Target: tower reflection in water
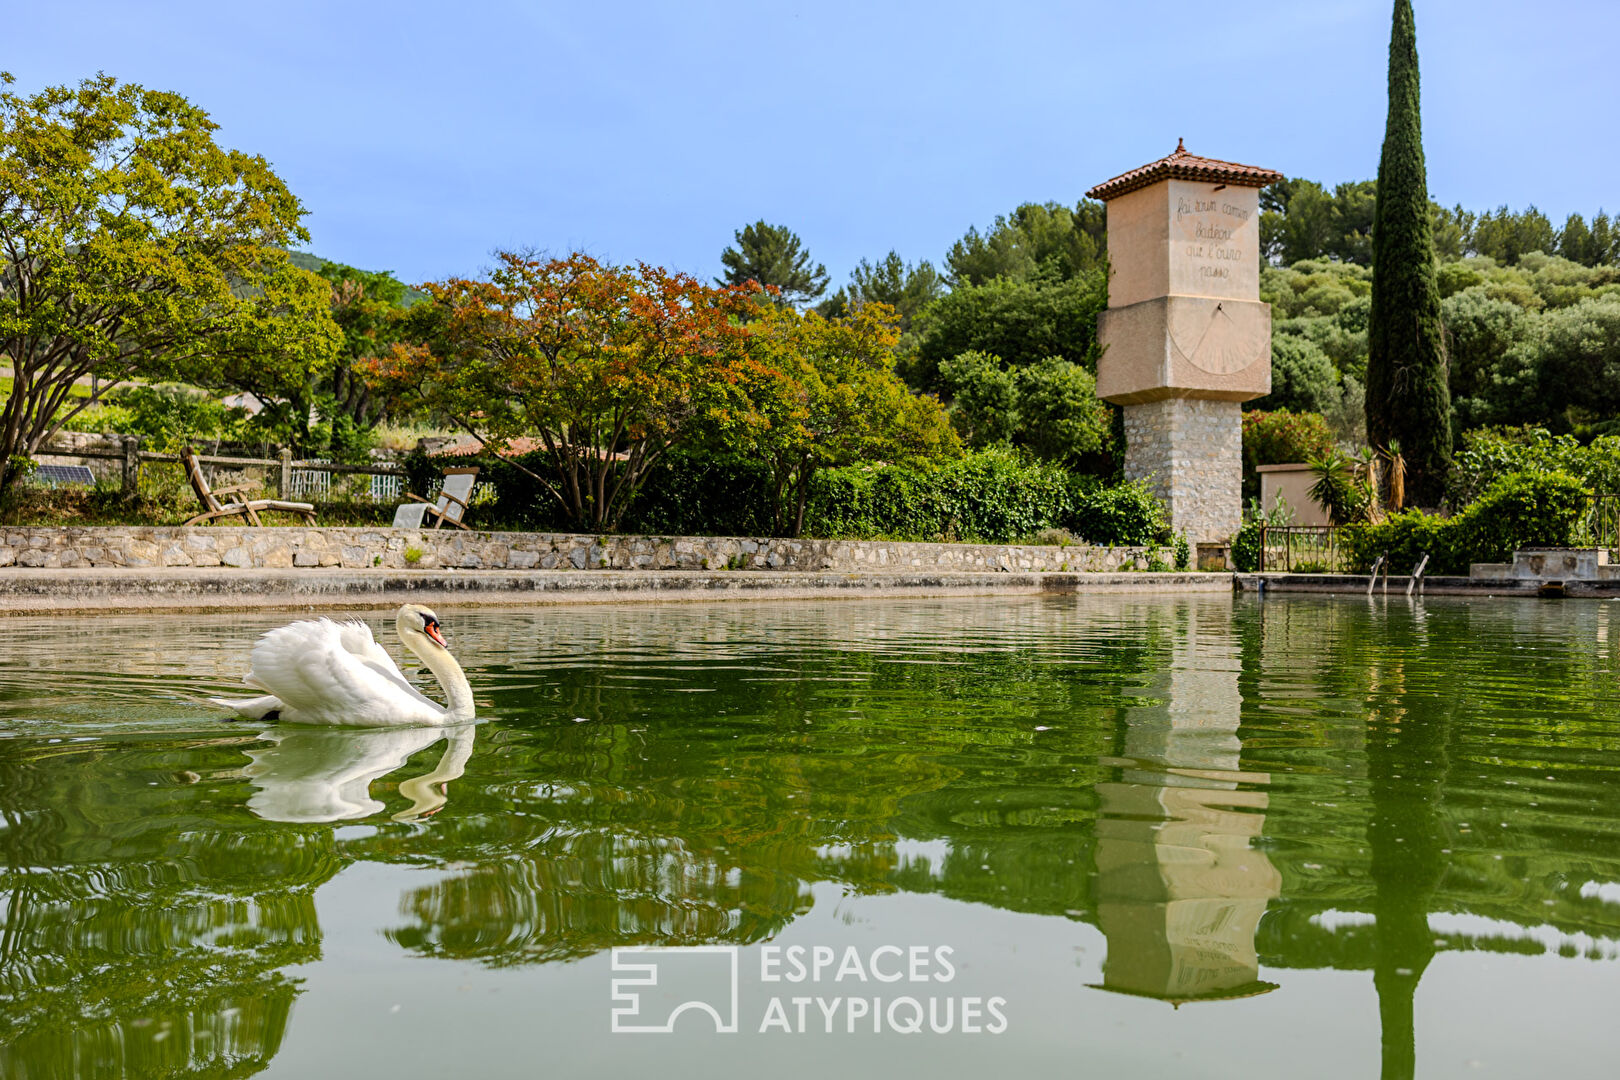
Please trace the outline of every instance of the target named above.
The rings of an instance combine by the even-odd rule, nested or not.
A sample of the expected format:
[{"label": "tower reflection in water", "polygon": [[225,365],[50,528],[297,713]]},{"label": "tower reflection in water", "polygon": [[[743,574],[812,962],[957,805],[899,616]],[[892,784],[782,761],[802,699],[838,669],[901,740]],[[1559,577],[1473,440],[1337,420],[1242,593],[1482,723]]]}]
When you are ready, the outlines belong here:
[{"label": "tower reflection in water", "polygon": [[1095,852],[1098,922],[1108,942],[1101,989],[1152,997],[1175,1003],[1243,997],[1275,989],[1275,984],[1259,981],[1255,933],[1269,901],[1280,894],[1280,873],[1250,842],[1262,833],[1270,775],[1241,769],[1239,648],[1230,631],[1229,613],[1193,604],[1178,610],[1186,625],[1174,628],[1171,663],[1156,673],[1143,693],[1147,703],[1125,709],[1118,738],[1119,755],[1102,761],[1121,770],[1119,781],[1098,783],[1099,811]]}]

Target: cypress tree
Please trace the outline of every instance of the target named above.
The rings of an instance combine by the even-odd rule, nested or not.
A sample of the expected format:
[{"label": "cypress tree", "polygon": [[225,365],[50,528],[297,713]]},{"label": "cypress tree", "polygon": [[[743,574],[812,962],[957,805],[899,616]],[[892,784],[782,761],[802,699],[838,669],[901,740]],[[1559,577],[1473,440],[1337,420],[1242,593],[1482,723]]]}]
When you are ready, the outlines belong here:
[{"label": "cypress tree", "polygon": [[1411,0],[1395,0],[1389,59],[1387,124],[1378,173],[1372,247],[1373,274],[1365,409],[1369,439],[1380,447],[1398,441],[1408,469],[1408,489],[1419,506],[1440,503],[1451,461],[1450,402],[1420,120],[1419,71]]}]

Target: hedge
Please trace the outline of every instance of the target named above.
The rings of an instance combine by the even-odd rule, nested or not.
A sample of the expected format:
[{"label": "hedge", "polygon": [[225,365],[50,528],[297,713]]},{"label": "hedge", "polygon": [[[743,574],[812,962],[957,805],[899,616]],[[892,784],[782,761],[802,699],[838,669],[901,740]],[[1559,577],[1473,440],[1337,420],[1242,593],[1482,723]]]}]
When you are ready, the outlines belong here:
[{"label": "hedge", "polygon": [[[991,448],[925,471],[890,465],[862,465],[822,470],[814,479],[803,533],[810,537],[1007,543],[1046,529],[1061,528],[1085,540],[1102,545],[1173,544],[1166,512],[1144,483],[1107,486],[1093,476],[1073,476],[1057,465],[1030,460],[1007,448]],[[702,453],[671,453],[653,471],[622,525],[623,532],[660,535],[769,535],[771,472],[758,462]],[[495,500],[475,507],[474,523],[483,527],[546,531],[567,531],[569,524],[555,500],[510,461],[480,459],[481,480],[494,484]],[[422,492],[446,462],[415,452],[404,462],[412,490]],[[547,465],[543,453],[521,459],[527,467],[543,472]]]},{"label": "hedge", "polygon": [[1571,547],[1590,493],[1575,477],[1562,471],[1513,473],[1495,480],[1478,500],[1451,519],[1429,516],[1415,510],[1390,515],[1382,524],[1347,527],[1340,533],[1349,569],[1366,573],[1379,555],[1388,552],[1391,573],[1410,573],[1426,551],[1431,557],[1425,572],[1466,575],[1473,562],[1509,562],[1515,549],[1534,546]]}]

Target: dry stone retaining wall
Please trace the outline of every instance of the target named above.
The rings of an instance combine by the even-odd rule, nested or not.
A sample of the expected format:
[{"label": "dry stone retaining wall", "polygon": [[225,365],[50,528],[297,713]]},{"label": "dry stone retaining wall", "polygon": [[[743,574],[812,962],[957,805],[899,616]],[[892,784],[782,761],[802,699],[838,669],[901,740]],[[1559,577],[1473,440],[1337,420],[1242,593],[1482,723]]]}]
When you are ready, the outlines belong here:
[{"label": "dry stone retaining wall", "polygon": [[786,570],[799,571],[1008,571],[1099,572],[1148,569],[1148,552],[1140,547],[1032,546],[709,537],[599,536],[570,534],[399,530],[386,528],[88,527],[0,527],[0,567],[65,568],[123,567],[332,568],[567,570],[572,569]]}]

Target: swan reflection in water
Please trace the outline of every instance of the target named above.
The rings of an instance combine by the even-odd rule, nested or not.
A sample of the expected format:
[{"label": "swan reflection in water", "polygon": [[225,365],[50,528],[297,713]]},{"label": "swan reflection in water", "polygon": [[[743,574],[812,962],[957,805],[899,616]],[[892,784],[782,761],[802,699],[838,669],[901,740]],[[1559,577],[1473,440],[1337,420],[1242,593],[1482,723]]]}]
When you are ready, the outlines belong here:
[{"label": "swan reflection in water", "polygon": [[447,742],[441,758],[431,772],[398,782],[398,790],[412,805],[390,816],[397,822],[421,821],[448,803],[448,783],[462,776],[475,742],[474,724],[433,727],[355,729],[312,727],[277,727],[258,735],[265,745],[244,751],[253,762],[242,770],[258,790],[248,799],[248,808],[265,820],[295,823],[321,823],[364,818],[386,810],[386,804],[370,795],[372,782],[404,766],[417,753],[441,741]]}]

